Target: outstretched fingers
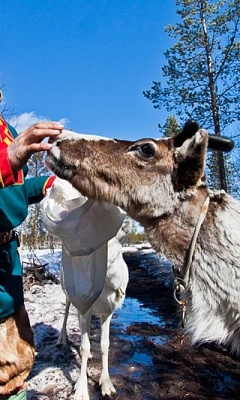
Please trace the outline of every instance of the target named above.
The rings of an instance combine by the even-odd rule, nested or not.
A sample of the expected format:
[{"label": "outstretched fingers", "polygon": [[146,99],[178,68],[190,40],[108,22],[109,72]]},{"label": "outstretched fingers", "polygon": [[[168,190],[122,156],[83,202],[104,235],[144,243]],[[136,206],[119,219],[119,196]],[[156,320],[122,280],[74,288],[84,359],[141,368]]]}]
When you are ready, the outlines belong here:
[{"label": "outstretched fingers", "polygon": [[19,134],[19,136],[9,145],[8,150],[8,155],[11,166],[13,171],[17,171],[23,168],[32,154],[42,151],[47,151],[51,149],[51,144],[43,141],[46,138],[52,138],[58,136],[61,132],[63,128],[63,125],[57,122],[45,121],[47,122],[38,122]]}]

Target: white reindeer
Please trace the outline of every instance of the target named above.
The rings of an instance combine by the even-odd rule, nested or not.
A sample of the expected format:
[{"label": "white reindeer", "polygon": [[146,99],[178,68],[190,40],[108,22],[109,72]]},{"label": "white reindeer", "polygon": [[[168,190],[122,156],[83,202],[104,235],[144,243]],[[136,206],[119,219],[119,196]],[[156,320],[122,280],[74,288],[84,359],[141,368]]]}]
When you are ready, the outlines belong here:
[{"label": "white reindeer", "polygon": [[47,158],[47,165],[59,176],[70,181],[84,196],[99,201],[107,201],[119,206],[144,226],[150,241],[159,254],[172,261],[174,266],[175,284],[175,297],[182,306],[187,331],[191,333],[193,341],[199,343],[213,341],[229,346],[232,351],[240,353],[240,203],[224,191],[212,192],[207,188],[204,172],[207,146],[225,148],[224,140],[218,142],[218,138],[212,138],[203,130],[190,123],[185,127],[180,137],[156,140],[152,139],[143,139],[136,142],[113,140],[102,140],[98,141],[82,139],[79,135],[66,132],[60,135]]},{"label": "white reindeer", "polygon": [[[66,296],[66,306],[63,324],[57,344],[66,345],[66,327],[70,304],[71,302],[78,310],[81,335],[81,372],[75,387],[74,400],[89,400],[87,377],[87,360],[91,357],[90,346],[90,322],[93,314],[101,317],[101,336],[102,370],[99,382],[101,389],[102,395],[110,395],[116,391],[109,377],[108,364],[110,322],[114,311],[121,307],[124,300],[129,277],[127,266],[123,259],[121,241],[128,228],[125,222],[113,239],[107,240],[121,225],[125,216],[122,211],[113,206],[103,205],[98,205],[84,198],[68,183],[57,178],[55,182],[42,203],[44,222],[46,228],[53,234],[58,235],[63,241],[61,267],[61,283]],[[109,221],[109,216],[113,217],[111,226],[106,225]],[[101,218],[97,217],[100,211]],[[106,212],[108,216],[104,219]],[[90,235],[89,241],[87,235]],[[95,244],[93,241],[95,235]]]}]

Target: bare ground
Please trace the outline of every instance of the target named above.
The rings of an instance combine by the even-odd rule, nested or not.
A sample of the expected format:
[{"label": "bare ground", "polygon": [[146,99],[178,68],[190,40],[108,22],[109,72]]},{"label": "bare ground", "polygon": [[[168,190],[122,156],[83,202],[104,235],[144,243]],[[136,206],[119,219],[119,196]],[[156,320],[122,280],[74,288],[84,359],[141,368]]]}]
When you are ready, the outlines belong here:
[{"label": "bare ground", "polygon": [[[229,355],[226,349],[214,347],[214,345],[196,347],[191,345],[189,339],[185,336],[180,323],[180,316],[172,295],[171,285],[166,285],[167,275],[165,270],[162,279],[157,280],[149,275],[141,266],[142,255],[138,253],[125,253],[125,259],[129,265],[130,281],[127,292],[128,298],[138,299],[144,307],[150,308],[165,321],[164,325],[148,322],[138,322],[133,314],[131,325],[125,331],[118,318],[113,318],[111,328],[111,343],[109,364],[111,379],[118,392],[113,398],[121,400],[152,400],[156,399],[173,400],[191,399],[200,400],[212,399],[217,400],[223,399],[240,400],[240,361]],[[55,323],[47,324],[44,311],[42,315],[42,323],[39,319],[32,325],[37,336],[37,354],[34,368],[30,377],[28,400],[50,400],[73,399],[74,385],[79,373],[80,363],[79,351],[80,339],[79,331],[75,322],[76,317],[75,310],[70,313],[68,344],[66,350],[56,348],[56,340],[59,328],[59,322],[63,316],[63,302],[64,298],[57,294],[61,312],[55,311]],[[93,358],[89,363],[89,386],[91,399],[101,399],[98,382],[101,366],[101,357],[99,347],[99,321],[95,317],[92,322],[92,348]],[[31,319],[31,309],[40,296],[28,296],[27,302]],[[52,284],[52,290],[59,290],[59,285]],[[48,291],[43,292],[47,302]],[[154,340],[163,337],[163,341]]]},{"label": "bare ground", "polygon": [[[213,345],[208,346],[204,345],[198,347],[192,346],[190,340],[185,335],[180,323],[181,317],[172,296],[172,290],[164,285],[165,281],[157,281],[149,277],[143,270],[138,267],[139,259],[130,254],[126,257],[131,266],[131,280],[128,293],[129,296],[137,296],[145,304],[153,307],[157,306],[160,314],[164,315],[168,325],[159,334],[169,334],[169,341],[163,345],[159,346],[151,346],[148,341],[147,336],[145,345],[150,346],[152,353],[154,368],[154,379],[151,379],[156,390],[152,390],[149,399],[167,399],[171,400],[182,399],[194,399],[198,400],[213,399],[217,400],[224,399],[228,399],[235,400],[240,399],[240,361],[231,356],[227,350]],[[147,334],[151,334],[150,326]]]}]

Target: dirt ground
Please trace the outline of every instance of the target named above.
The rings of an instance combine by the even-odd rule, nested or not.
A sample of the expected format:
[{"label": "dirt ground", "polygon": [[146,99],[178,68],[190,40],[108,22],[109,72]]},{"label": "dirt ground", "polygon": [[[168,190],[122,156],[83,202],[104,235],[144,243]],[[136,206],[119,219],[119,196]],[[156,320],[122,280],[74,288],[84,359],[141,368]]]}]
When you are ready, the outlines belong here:
[{"label": "dirt ground", "polygon": [[[137,299],[140,303],[142,308],[150,309],[166,323],[162,325],[151,321],[139,322],[133,314],[133,321],[125,331],[117,318],[113,318],[111,326],[111,342],[109,359],[110,375],[118,393],[112,397],[119,400],[153,400],[157,399],[172,400],[193,399],[198,400],[215,399],[213,400],[228,399],[235,400],[240,399],[240,361],[229,355],[226,349],[213,347],[214,345],[196,347],[192,345],[181,327],[179,312],[173,299],[171,286],[167,274],[171,275],[170,271],[163,271],[162,280],[151,277],[141,265],[144,256],[138,253],[125,253],[124,257],[129,267],[130,280],[127,292],[127,299]],[[46,321],[41,323],[38,316],[37,322],[33,327],[34,331],[38,333],[36,362],[29,381],[28,400],[50,400],[73,399],[74,385],[79,373],[80,364],[79,351],[80,337],[76,327],[69,320],[68,341],[67,350],[56,349],[56,339],[58,332],[58,324],[55,329],[52,323],[47,326]],[[99,374],[101,369],[101,358],[99,346],[100,331],[98,318],[94,318],[92,322],[92,351],[93,357],[89,363],[89,389],[91,400],[102,399],[98,385]],[[35,307],[38,300],[29,298],[28,308]],[[56,321],[62,320],[63,313],[59,316],[56,309]],[[39,375],[42,370],[48,371],[44,378]],[[38,389],[42,379],[44,389]],[[162,337],[162,341],[157,340]]]},{"label": "dirt ground", "polygon": [[[190,340],[185,335],[181,325],[179,311],[172,296],[172,290],[164,285],[165,279],[157,281],[149,277],[139,266],[139,257],[133,254],[126,254],[126,260],[130,267],[130,282],[128,292],[128,296],[132,296],[136,297],[149,307],[157,307],[160,314],[163,315],[167,322],[166,326],[161,331],[159,328],[159,334],[169,335],[169,341],[163,345],[157,346],[151,346],[154,368],[154,372],[150,377],[146,377],[146,383],[149,379],[149,399],[162,399],[167,400],[194,399],[198,400],[213,399],[218,400],[223,399],[240,400],[240,361],[229,355],[228,350],[211,345],[192,346]],[[149,347],[148,336],[153,335],[157,327],[149,325],[135,328],[146,330],[146,339],[144,345]],[[127,398],[132,399],[140,399],[143,397],[134,397],[134,395]]]}]

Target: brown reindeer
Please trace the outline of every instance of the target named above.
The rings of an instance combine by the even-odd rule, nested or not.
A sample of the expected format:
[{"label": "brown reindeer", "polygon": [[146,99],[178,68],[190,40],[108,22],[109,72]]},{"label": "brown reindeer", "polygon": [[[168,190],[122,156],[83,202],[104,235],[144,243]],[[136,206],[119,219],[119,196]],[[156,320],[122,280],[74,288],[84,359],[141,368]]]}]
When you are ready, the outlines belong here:
[{"label": "brown reindeer", "polygon": [[240,214],[240,203],[224,192],[211,192],[206,183],[204,172],[206,153],[208,144],[215,149],[220,145],[221,149],[226,149],[227,142],[218,142],[218,138],[209,137],[208,133],[191,123],[184,128],[182,135],[174,138],[156,140],[152,139],[143,139],[135,142],[116,140],[88,140],[80,135],[69,132],[63,132],[53,146],[47,158],[47,165],[59,176],[67,180],[84,195],[92,199],[109,202],[120,206],[134,219],[138,221],[144,226],[150,241],[159,254],[172,261],[174,268],[175,286],[174,293],[177,300],[182,306],[187,331],[191,333],[193,341],[199,343],[211,341],[230,345],[232,351],[240,351]]},{"label": "brown reindeer", "polygon": [[32,368],[35,354],[33,333],[30,324],[28,316],[24,305],[17,311],[11,317],[0,319],[0,341],[1,345],[0,348],[5,351],[0,352],[0,397],[5,394],[12,395],[18,392],[22,387]]}]

